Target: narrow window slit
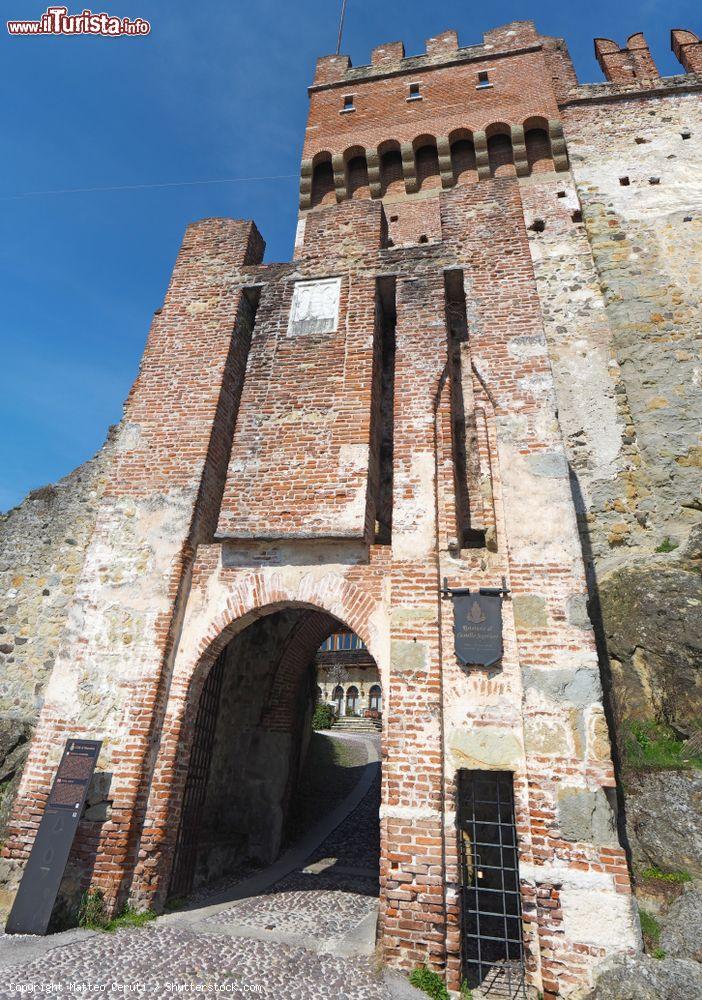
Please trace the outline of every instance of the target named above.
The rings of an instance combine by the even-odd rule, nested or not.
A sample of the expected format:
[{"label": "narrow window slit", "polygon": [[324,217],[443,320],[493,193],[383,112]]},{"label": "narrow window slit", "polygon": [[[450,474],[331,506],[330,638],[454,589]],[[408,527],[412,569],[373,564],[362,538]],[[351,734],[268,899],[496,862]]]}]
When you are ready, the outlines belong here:
[{"label": "narrow window slit", "polygon": [[[452,440],[457,539],[459,548],[483,548],[486,544],[486,533],[484,528],[477,528],[471,524],[470,488],[477,489],[480,477],[477,429],[471,401],[467,413],[463,387],[463,361],[461,345],[468,343],[468,326],[463,271],[459,269],[445,271],[444,278],[447,320]],[[466,375],[470,379],[470,371]]]},{"label": "narrow window slit", "polygon": [[376,327],[379,340],[379,348],[377,386],[377,398],[374,410],[375,429],[374,436],[377,452],[375,493],[376,497],[375,512],[375,544],[390,545],[392,535],[394,428],[395,331],[396,323],[396,283],[394,277],[377,278],[376,289]]}]

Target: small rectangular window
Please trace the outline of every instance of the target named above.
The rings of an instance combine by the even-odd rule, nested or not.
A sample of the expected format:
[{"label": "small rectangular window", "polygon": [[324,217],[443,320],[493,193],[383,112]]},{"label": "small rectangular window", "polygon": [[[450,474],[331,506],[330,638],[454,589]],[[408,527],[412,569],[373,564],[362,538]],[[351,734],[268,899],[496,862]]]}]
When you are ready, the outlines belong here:
[{"label": "small rectangular window", "polygon": [[354,95],[345,95],[343,99],[343,105],[342,112],[349,112],[355,110],[354,101]]},{"label": "small rectangular window", "polygon": [[409,95],[407,99],[409,101],[417,100],[421,100],[422,98],[420,83],[416,82],[409,84]]},{"label": "small rectangular window", "polygon": [[489,80],[489,75],[488,71],[478,71],[478,83],[476,89],[481,89],[491,87],[492,85]]}]

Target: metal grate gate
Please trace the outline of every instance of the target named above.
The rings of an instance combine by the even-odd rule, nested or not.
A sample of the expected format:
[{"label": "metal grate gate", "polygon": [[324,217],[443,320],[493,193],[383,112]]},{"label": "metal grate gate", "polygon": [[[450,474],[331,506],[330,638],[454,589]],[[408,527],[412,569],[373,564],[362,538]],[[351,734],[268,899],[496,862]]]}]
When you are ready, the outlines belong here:
[{"label": "metal grate gate", "polygon": [[200,824],[209,775],[226,653],[226,647],[212,666],[202,690],[196,720],[189,766],[184,793],[180,822],[176,844],[169,888],[169,898],[187,896],[192,890],[199,838]]},{"label": "metal grate gate", "polygon": [[512,774],[508,772],[459,770],[458,775],[458,827],[461,863],[462,923],[462,950],[463,976],[471,988],[480,986],[483,995],[515,998],[525,996],[521,907]]}]

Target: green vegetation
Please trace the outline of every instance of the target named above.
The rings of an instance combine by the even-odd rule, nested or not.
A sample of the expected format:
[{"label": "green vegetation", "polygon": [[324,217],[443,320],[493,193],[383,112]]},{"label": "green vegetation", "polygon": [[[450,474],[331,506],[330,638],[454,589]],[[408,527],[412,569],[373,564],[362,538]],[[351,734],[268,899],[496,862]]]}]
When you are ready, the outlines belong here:
[{"label": "green vegetation", "polygon": [[129,927],[141,927],[155,919],[156,915],[153,911],[149,910],[137,911],[127,904],[123,909],[119,915],[109,922],[106,929],[112,931],[122,928]]},{"label": "green vegetation", "polygon": [[675,884],[684,884],[692,881],[692,876],[688,871],[665,872],[654,865],[643,870],[641,873],[643,879],[661,880]]},{"label": "green vegetation", "polygon": [[460,997],[464,1000],[473,1000],[473,996],[472,991],[468,986],[465,981],[461,984],[460,993]]},{"label": "green vegetation", "polygon": [[414,968],[410,976],[410,984],[426,993],[430,997],[434,1000],[450,1000],[449,994],[443,980],[439,974],[425,966]]},{"label": "green vegetation", "polygon": [[659,944],[660,940],[661,928],[656,918],[646,911],[640,908],[639,915],[641,928],[644,940],[644,944],[646,952],[656,958],[661,959],[665,957],[665,953]]},{"label": "green vegetation", "polygon": [[624,755],[625,767],[635,770],[641,770],[702,768],[702,755],[694,754],[686,755],[684,741],[678,738],[670,727],[663,723],[651,722],[632,722],[629,733],[625,740]]},{"label": "green vegetation", "polygon": [[315,731],[323,730],[327,730],[331,728],[334,720],[334,715],[333,708],[329,705],[324,703],[320,703],[316,705],[312,719],[312,726]]},{"label": "green vegetation", "polygon": [[83,894],[78,913],[78,925],[85,928],[110,932],[127,927],[141,927],[155,918],[156,914],[152,911],[137,911],[128,903],[115,918],[108,919],[103,890],[95,889]]},{"label": "green vegetation", "polygon": [[105,930],[109,921],[106,910],[103,891],[99,889],[95,889],[84,893],[81,899],[78,914],[78,926],[93,929]]},{"label": "green vegetation", "polygon": [[663,553],[670,552],[674,550],[679,547],[679,543],[671,540],[667,535],[666,537],[660,545],[656,547],[655,552],[659,553]]}]

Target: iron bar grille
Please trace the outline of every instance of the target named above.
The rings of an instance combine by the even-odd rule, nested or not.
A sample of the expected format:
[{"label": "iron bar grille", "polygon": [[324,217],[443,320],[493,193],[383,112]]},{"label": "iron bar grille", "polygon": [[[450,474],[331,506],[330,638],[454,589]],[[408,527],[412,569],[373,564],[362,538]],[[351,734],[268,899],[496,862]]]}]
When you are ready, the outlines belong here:
[{"label": "iron bar grille", "polygon": [[481,994],[489,997],[526,997],[524,978],[524,952],[522,934],[520,889],[512,775],[506,772],[460,770],[458,774],[458,829],[461,863],[462,927],[462,953],[463,975],[469,987],[481,987]]},{"label": "iron bar grille", "polygon": [[197,713],[190,760],[185,787],[180,821],[169,888],[169,898],[187,896],[192,890],[196,864],[201,820],[208,780],[216,727],[226,654],[226,646],[211,668],[202,690]]}]

